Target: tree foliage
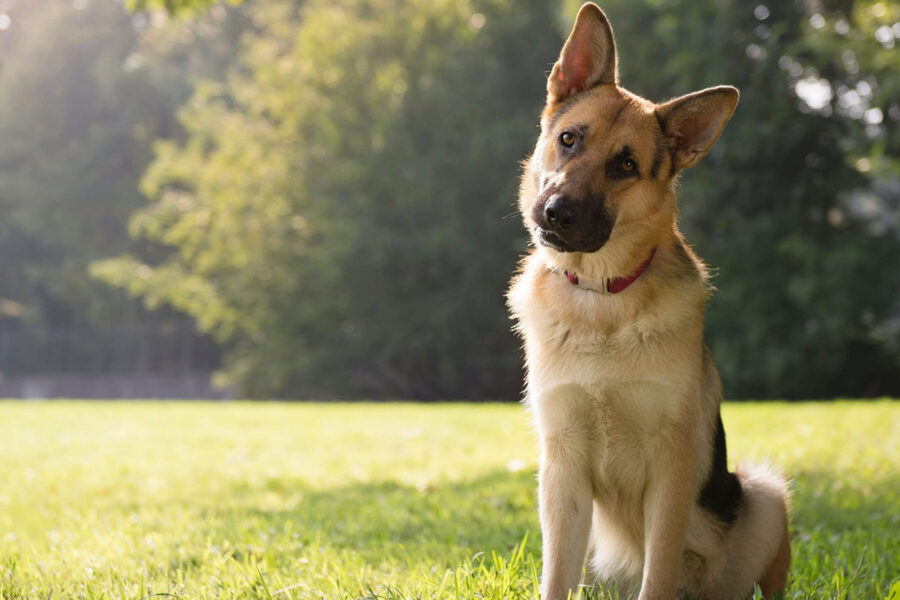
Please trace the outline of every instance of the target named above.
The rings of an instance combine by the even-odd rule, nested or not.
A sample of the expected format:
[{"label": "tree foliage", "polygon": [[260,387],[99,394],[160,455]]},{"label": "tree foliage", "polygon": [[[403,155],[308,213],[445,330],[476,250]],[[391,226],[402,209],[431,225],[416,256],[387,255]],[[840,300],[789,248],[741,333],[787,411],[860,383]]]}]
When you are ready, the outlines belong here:
[{"label": "tree foliage", "polygon": [[241,24],[236,11],[215,10],[207,17],[188,23],[171,22],[163,15],[130,14],[115,0],[48,0],[38,3],[27,0],[6,0],[0,6],[0,226],[0,376],[25,371],[83,370],[85,365],[114,370],[139,367],[120,356],[123,347],[101,348],[112,340],[133,350],[149,344],[133,338],[134,327],[162,334],[175,332],[186,317],[169,312],[147,313],[135,299],[88,276],[90,262],[125,250],[156,257],[160,250],[142,240],[130,240],[126,227],[130,214],[145,203],[137,183],[153,157],[152,145],[155,138],[179,133],[173,112],[190,95],[194,76],[218,77],[234,51]]},{"label": "tree foliage", "polygon": [[[156,306],[166,303],[190,314],[229,349],[225,375],[250,396],[515,397],[520,386],[519,355],[501,300],[506,281],[526,240],[513,209],[519,161],[529,150],[543,97],[544,75],[563,42],[555,8],[536,0],[345,0],[341,2],[268,0],[247,7],[259,30],[248,38],[227,77],[201,85],[178,114],[187,137],[159,143],[142,185],[151,202],[131,219],[131,234],[171,250],[164,256],[125,255],[96,264],[95,274]],[[708,338],[732,396],[823,396],[898,392],[898,351],[890,330],[897,313],[897,182],[898,58],[884,34],[900,17],[886,2],[786,3],[770,6],[707,1],[634,3],[617,0],[604,3],[618,35],[624,86],[657,100],[710,85],[728,82],[742,88],[742,102],[724,137],[702,167],[685,174],[682,187],[683,227],[718,274],[708,319]]]},{"label": "tree foliage", "polygon": [[240,64],[225,83],[204,85],[183,109],[180,118],[190,138],[183,144],[164,142],[144,180],[144,190],[155,201],[132,219],[132,232],[175,248],[168,260],[152,266],[125,257],[98,265],[99,275],[155,302],[165,301],[196,316],[202,326],[232,345],[230,372],[250,395],[359,394],[435,397],[500,396],[517,386],[518,362],[501,297],[521,244],[518,220],[502,218],[514,211],[517,163],[531,144],[544,81],[540,68],[561,44],[550,9],[541,2],[360,0],[341,4],[309,3],[298,16],[292,3],[273,2],[257,5],[257,20],[267,25],[246,47]]},{"label": "tree foliage", "polygon": [[149,133],[152,92],[138,77],[122,68],[135,42],[128,14],[111,3],[95,4],[76,11],[69,2],[48,1],[39,7],[22,2],[14,7],[12,24],[0,63],[0,252],[16,258],[0,263],[0,295],[21,308],[21,319],[34,324],[83,324],[123,309],[124,299],[86,276],[88,261],[130,246],[123,225],[131,212],[141,204],[141,196],[133,184],[151,157],[148,140],[143,146],[135,141],[135,132]]}]

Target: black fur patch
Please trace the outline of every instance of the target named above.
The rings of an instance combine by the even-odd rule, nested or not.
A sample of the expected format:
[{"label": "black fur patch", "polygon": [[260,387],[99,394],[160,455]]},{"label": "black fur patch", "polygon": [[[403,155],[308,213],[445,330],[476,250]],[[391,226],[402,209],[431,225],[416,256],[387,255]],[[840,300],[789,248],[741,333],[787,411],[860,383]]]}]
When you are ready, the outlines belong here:
[{"label": "black fur patch", "polygon": [[[658,170],[661,166],[662,157],[660,160],[660,164],[656,165],[656,156],[659,156],[660,152],[669,154],[670,158],[670,168],[669,177],[673,177],[675,174],[675,166],[674,153],[673,149],[669,146],[665,136],[665,126],[660,117],[658,112],[655,113],[660,130],[660,132],[657,136],[657,141],[656,154],[654,158],[654,167]],[[655,177],[655,174],[651,174],[651,177]]]},{"label": "black fur patch", "polygon": [[[634,158],[633,150],[630,146],[626,145],[607,162],[605,168],[607,177],[614,180],[621,180],[633,177],[640,178],[640,171],[639,166]],[[632,171],[627,172],[622,169],[622,164],[625,159],[630,159],[634,161],[635,166]]]},{"label": "black fur patch", "polygon": [[725,432],[720,414],[717,418],[717,425],[714,444],[712,465],[707,480],[700,493],[699,502],[700,506],[711,512],[724,523],[731,525],[735,522],[742,495],[742,490],[740,482],[735,474],[728,471],[727,466],[727,453]]},{"label": "black fur patch", "polygon": [[664,141],[661,135],[657,135],[655,142],[656,144],[653,158],[649,174],[651,178],[655,179],[657,176],[662,165],[665,153]]}]

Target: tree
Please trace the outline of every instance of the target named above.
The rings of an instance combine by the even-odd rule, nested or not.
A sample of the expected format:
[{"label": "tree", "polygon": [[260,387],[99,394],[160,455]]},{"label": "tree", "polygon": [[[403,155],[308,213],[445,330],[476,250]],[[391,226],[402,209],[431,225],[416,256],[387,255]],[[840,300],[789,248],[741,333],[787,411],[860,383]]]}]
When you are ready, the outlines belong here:
[{"label": "tree", "polygon": [[129,239],[126,224],[131,213],[144,204],[137,183],[152,158],[152,140],[178,134],[173,112],[189,95],[192,76],[217,76],[225,56],[230,58],[241,24],[236,11],[219,10],[193,22],[161,23],[161,16],[131,15],[115,0],[49,0],[38,4],[23,0],[11,0],[3,5],[4,27],[0,32],[0,252],[6,259],[0,263],[0,333],[16,335],[1,342],[0,372],[55,370],[65,367],[44,352],[50,331],[78,330],[79,344],[72,344],[80,365],[101,365],[115,351],[97,347],[116,332],[140,324],[169,331],[186,318],[167,311],[151,314],[129,296],[87,276],[89,263],[97,258],[128,250],[154,254],[155,248]]},{"label": "tree", "polygon": [[153,95],[140,80],[123,68],[135,42],[128,15],[113,2],[92,3],[79,10],[69,2],[51,2],[35,8],[25,4],[13,13],[14,44],[6,48],[0,68],[0,154],[0,240],[4,255],[17,257],[0,265],[0,280],[4,295],[23,306],[26,321],[35,325],[82,325],[132,303],[121,294],[114,294],[86,276],[87,262],[105,253],[126,248],[130,244],[122,225],[141,200],[134,184],[149,158],[149,148],[135,143],[134,131],[146,126],[142,99]]},{"label": "tree", "polygon": [[143,186],[153,202],[132,219],[132,232],[173,247],[173,255],[153,265],[128,256],[101,263],[95,271],[108,282],[126,287],[155,305],[165,301],[195,316],[202,327],[230,345],[229,373],[250,396],[349,395],[432,397],[498,397],[518,388],[518,356],[503,306],[503,292],[523,237],[518,220],[501,218],[514,212],[517,163],[532,144],[536,116],[542,99],[543,75],[536,68],[556,53],[563,39],[550,24],[555,15],[541,2],[360,0],[339,3],[314,2],[296,16],[290,3],[266,2],[255,7],[266,28],[244,49],[242,61],[224,84],[203,86],[180,114],[189,138],[184,144],[161,143]]}]

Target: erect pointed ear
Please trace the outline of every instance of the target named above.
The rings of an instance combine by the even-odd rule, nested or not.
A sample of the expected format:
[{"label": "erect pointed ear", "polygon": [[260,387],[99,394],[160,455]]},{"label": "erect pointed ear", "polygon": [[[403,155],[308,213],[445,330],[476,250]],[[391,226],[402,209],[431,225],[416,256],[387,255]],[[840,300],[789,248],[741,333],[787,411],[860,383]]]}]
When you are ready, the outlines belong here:
[{"label": "erect pointed ear", "polygon": [[663,131],[673,155],[674,168],[678,170],[695,165],[708,152],[720,135],[738,103],[739,93],[736,88],[729,86],[718,86],[689,94],[667,102],[657,107],[657,112]]},{"label": "erect pointed ear", "polygon": [[561,101],[571,94],[586,90],[600,84],[617,84],[616,50],[612,29],[603,11],[594,3],[587,3],[582,6],[577,15],[574,26],[548,79],[548,104]]}]

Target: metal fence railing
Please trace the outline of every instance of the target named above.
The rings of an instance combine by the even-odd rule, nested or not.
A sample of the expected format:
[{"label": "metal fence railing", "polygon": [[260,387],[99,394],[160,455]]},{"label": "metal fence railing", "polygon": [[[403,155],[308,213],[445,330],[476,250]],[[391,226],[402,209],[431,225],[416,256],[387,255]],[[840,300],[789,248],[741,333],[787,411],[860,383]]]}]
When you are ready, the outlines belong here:
[{"label": "metal fence railing", "polygon": [[218,347],[208,338],[198,335],[189,323],[163,326],[130,326],[107,330],[83,328],[60,328],[41,331],[0,331],[0,373],[7,374],[36,373],[40,372],[73,373],[186,372],[215,369],[219,365],[220,355]]},{"label": "metal fence railing", "polygon": [[210,380],[212,372],[220,365],[221,351],[209,337],[198,335],[190,323],[170,323],[148,325],[132,325],[104,330],[85,328],[55,328],[37,331],[0,329],[0,397],[37,398],[67,397],[88,398],[220,398],[228,396],[229,392],[214,388]]}]

